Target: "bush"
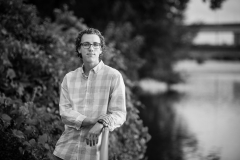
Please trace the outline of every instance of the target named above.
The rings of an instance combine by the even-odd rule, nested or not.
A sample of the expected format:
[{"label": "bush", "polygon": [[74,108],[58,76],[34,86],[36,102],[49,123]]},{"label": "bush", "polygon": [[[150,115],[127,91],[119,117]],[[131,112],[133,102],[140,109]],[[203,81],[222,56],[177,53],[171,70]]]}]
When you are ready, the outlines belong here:
[{"label": "bush", "polygon": [[[46,109],[45,107],[36,107],[33,102],[24,103],[15,101],[9,98],[4,97],[3,95],[0,102],[1,108],[0,112],[2,121],[1,127],[1,131],[3,134],[1,141],[4,149],[1,149],[1,155],[7,159],[17,159],[19,156],[25,159],[28,157],[33,157],[30,159],[48,159],[52,157],[52,153],[54,149],[55,144],[59,137],[63,129],[63,126],[58,116],[51,113],[55,111],[53,110],[51,111]],[[11,153],[17,153],[15,154]]]}]

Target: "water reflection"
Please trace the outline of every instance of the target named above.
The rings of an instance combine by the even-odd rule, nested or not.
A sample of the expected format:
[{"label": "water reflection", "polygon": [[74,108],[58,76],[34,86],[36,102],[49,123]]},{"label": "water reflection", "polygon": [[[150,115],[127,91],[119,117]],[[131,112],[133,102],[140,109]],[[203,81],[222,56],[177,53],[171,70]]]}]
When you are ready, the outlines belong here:
[{"label": "water reflection", "polygon": [[233,95],[234,100],[232,101],[237,102],[237,104],[240,104],[240,82],[234,82],[233,85],[233,93],[234,97]]},{"label": "water reflection", "polygon": [[[178,67],[187,70],[188,76],[187,82],[188,83],[176,86],[177,90],[185,93],[187,95],[175,105],[177,112],[185,118],[191,131],[195,133],[203,154],[207,154],[214,150],[219,153],[222,160],[240,160],[240,155],[239,151],[240,145],[240,116],[239,118],[240,112],[240,63],[235,62],[225,62],[209,61],[202,65],[195,64],[188,62],[184,62]],[[185,66],[194,66],[193,68]]]},{"label": "water reflection", "polygon": [[166,93],[153,94],[145,93],[140,95],[139,97],[145,106],[145,108],[140,109],[140,115],[143,120],[145,125],[149,127],[149,132],[152,137],[152,139],[148,142],[148,146],[146,154],[150,160],[184,160],[184,153],[183,146],[187,146],[192,149],[197,146],[196,141],[187,131],[186,127],[181,119],[181,117],[177,116],[176,112],[174,108],[174,104],[177,103],[182,95],[175,92],[168,92]]}]

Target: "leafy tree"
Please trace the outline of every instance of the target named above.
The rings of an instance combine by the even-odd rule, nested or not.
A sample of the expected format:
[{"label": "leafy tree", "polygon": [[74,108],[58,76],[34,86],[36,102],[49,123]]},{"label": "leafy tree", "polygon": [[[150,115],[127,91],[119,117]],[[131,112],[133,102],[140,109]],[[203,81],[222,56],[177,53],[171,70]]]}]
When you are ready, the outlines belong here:
[{"label": "leafy tree", "polygon": [[223,2],[227,0],[203,0],[203,2],[209,1],[210,2],[209,5],[210,3],[210,8],[214,10],[221,8]]},{"label": "leafy tree", "polygon": [[[63,128],[60,121],[59,116],[56,115],[57,111],[55,107],[58,102],[58,89],[59,79],[55,77],[56,73],[52,66],[53,51],[56,39],[46,31],[46,22],[42,21],[36,14],[36,8],[31,5],[24,5],[21,0],[7,1],[1,0],[0,3],[0,25],[0,48],[1,52],[0,65],[1,74],[0,79],[1,84],[0,91],[0,117],[2,122],[1,129],[3,139],[1,139],[1,145],[5,145],[9,146],[10,150],[0,150],[2,159],[27,159],[23,157],[33,157],[29,159],[47,159],[50,157],[57,139]],[[19,152],[10,156],[7,156],[11,153],[16,152],[16,147]],[[18,138],[18,142],[14,139],[13,136]],[[22,154],[22,158],[18,156]]]}]

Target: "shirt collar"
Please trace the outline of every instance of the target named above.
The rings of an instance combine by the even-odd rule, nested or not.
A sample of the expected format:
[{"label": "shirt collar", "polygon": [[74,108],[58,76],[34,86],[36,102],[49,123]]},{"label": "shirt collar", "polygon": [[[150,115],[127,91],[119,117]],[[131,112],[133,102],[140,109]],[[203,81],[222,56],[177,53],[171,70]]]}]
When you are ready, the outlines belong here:
[{"label": "shirt collar", "polygon": [[101,70],[104,65],[103,61],[101,60],[98,65],[93,68],[93,70],[96,74],[99,70]]},{"label": "shirt collar", "polygon": [[[100,70],[101,70],[104,65],[103,61],[100,61],[98,65],[97,65],[92,69],[94,73],[96,73]],[[81,73],[84,74],[84,69],[83,71],[84,63],[81,68]]]}]

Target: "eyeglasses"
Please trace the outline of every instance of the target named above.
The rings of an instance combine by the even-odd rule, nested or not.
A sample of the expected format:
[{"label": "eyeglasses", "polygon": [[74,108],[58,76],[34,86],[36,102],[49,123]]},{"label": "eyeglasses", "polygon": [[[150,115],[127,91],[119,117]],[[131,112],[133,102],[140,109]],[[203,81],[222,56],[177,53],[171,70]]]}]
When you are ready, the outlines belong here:
[{"label": "eyeglasses", "polygon": [[92,44],[88,42],[83,42],[85,43],[81,43],[81,46],[86,49],[89,49],[91,46],[92,45],[94,49],[98,49],[102,46],[100,45],[102,44],[95,42]]}]

